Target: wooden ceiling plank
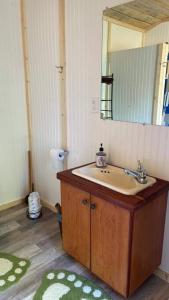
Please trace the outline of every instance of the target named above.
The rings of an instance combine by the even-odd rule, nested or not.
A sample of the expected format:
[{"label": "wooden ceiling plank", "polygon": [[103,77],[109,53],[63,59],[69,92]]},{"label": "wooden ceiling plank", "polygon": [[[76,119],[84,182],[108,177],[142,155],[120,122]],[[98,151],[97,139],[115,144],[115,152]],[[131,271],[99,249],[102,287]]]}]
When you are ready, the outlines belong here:
[{"label": "wooden ceiling plank", "polygon": [[167,0],[155,0],[155,2],[159,3],[164,7],[169,10],[169,1]]},{"label": "wooden ceiling plank", "polygon": [[114,10],[127,15],[140,21],[145,22],[150,24],[154,24],[160,22],[160,19],[156,18],[153,17],[147,14],[140,14],[140,12],[134,9],[129,7],[126,5],[122,5],[118,8],[116,7],[112,9]]},{"label": "wooden ceiling plank", "polygon": [[154,16],[150,14],[146,13],[143,7],[142,8],[138,6],[134,3],[136,1],[131,1],[133,2],[126,3],[125,6],[129,8],[134,11],[134,10],[137,11],[138,14],[143,15],[151,20],[152,20],[153,23],[157,23],[161,21],[161,19]]},{"label": "wooden ceiling plank", "polygon": [[109,17],[111,17],[118,20],[124,22],[122,23],[127,23],[140,28],[147,29],[150,25],[150,24],[137,20],[133,19],[129,16],[124,15],[111,9],[112,10],[108,10],[103,14],[106,15]]},{"label": "wooden ceiling plank", "polygon": [[165,17],[169,16],[169,10],[165,8],[159,3],[155,2],[157,1],[151,0],[145,0],[139,1],[141,0],[137,0],[135,1],[139,2],[141,6],[143,5],[148,11],[149,15],[153,10],[154,15],[155,14],[157,15],[155,16],[161,19],[165,18]]},{"label": "wooden ceiling plank", "polygon": [[151,0],[146,1],[142,0],[137,0],[127,3],[127,6],[134,8],[140,12],[140,13],[149,15],[153,17],[157,18],[161,20],[165,17],[168,16],[168,12],[166,16],[166,11],[168,11],[164,8],[165,7],[161,5],[159,10],[159,5],[157,9],[157,1],[156,3]]},{"label": "wooden ceiling plank", "polygon": [[107,16],[103,15],[103,19],[114,24],[130,29],[144,33],[146,30],[135,26],[128,23],[129,24],[120,21],[116,19],[113,19],[111,16],[111,18]]},{"label": "wooden ceiling plank", "polygon": [[165,18],[159,23],[168,22],[169,22],[169,17]]},{"label": "wooden ceiling plank", "polygon": [[120,12],[113,9],[111,9],[113,15],[117,16],[118,17],[119,15],[119,18],[123,18],[127,20],[131,20],[132,24],[134,22],[139,22],[137,23],[146,27],[150,25],[149,23],[138,19],[130,16],[130,15],[125,14]]},{"label": "wooden ceiling plank", "polygon": [[124,24],[127,24],[134,27],[144,31],[149,30],[161,23],[169,21],[169,0],[135,0],[124,4],[120,5],[107,9],[104,11],[104,15],[114,19],[115,20]]}]

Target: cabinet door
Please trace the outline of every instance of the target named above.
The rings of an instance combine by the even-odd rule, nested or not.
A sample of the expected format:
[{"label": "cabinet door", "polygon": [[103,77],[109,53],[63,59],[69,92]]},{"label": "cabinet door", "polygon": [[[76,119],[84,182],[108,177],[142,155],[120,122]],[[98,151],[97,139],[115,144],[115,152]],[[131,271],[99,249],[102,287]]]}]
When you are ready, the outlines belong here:
[{"label": "cabinet door", "polygon": [[63,182],[62,182],[61,186],[62,218],[63,242],[63,246],[64,250],[88,268],[90,268],[90,194],[72,186]]},{"label": "cabinet door", "polygon": [[128,274],[129,246],[129,233],[130,213],[126,210],[101,199],[93,196],[91,196],[91,271],[117,291],[121,294],[125,296],[127,295]]}]

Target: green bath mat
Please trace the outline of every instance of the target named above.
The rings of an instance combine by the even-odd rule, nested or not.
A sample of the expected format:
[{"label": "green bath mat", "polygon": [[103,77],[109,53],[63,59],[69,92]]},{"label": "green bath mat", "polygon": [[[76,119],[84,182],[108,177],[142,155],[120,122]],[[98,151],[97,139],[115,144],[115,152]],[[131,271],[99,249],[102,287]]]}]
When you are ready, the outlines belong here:
[{"label": "green bath mat", "polygon": [[0,252],[0,291],[2,291],[6,289],[17,282],[26,272],[30,264],[30,263],[28,260],[19,258],[9,254]]},{"label": "green bath mat", "polygon": [[104,300],[111,300],[111,298],[107,295],[105,293],[102,289],[98,287],[89,280],[75,273],[64,270],[59,270],[55,271],[51,270],[45,274],[42,282],[33,299],[34,300],[61,300],[59,299],[66,300],[97,300],[95,299]]}]

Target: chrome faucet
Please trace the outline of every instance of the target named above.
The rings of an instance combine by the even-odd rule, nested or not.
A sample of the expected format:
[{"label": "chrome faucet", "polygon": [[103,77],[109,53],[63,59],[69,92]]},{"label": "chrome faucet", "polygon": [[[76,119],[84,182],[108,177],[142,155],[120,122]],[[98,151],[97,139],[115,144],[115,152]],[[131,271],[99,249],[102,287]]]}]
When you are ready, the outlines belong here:
[{"label": "chrome faucet", "polygon": [[125,174],[132,176],[141,184],[145,184],[147,183],[146,172],[142,164],[141,163],[139,159],[138,161],[138,167],[136,171],[128,169],[124,169]]}]

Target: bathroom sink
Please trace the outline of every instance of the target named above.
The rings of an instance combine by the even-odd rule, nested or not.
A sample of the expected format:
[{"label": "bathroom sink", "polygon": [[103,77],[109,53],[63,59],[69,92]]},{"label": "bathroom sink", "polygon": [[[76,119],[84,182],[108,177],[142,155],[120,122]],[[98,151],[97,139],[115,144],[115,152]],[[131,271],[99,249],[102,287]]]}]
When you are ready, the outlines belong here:
[{"label": "bathroom sink", "polygon": [[152,177],[147,176],[147,183],[145,184],[141,184],[132,176],[125,174],[123,169],[109,165],[106,166],[108,167],[102,168],[97,168],[95,164],[95,163],[79,168],[75,169],[72,172],[73,174],[81,177],[91,181],[107,187],[113,190],[126,195],[134,195],[148,187],[153,185],[156,181],[156,179]]}]

